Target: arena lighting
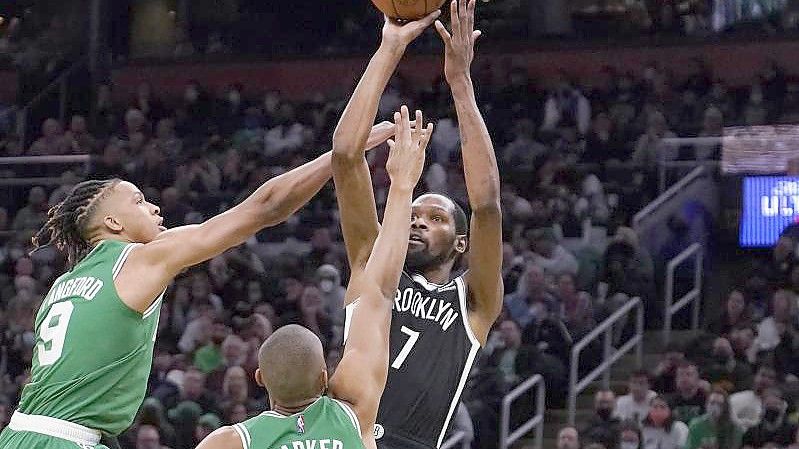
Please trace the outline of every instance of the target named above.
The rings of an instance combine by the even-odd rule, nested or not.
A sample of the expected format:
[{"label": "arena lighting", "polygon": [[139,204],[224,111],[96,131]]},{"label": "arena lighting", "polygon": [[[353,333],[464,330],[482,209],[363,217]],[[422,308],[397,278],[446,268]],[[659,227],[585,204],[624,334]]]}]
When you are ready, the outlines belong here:
[{"label": "arena lighting", "polygon": [[3,25],[5,21],[5,17],[4,16],[0,16],[0,25]]},{"label": "arena lighting", "polygon": [[778,174],[786,172],[789,160],[799,157],[799,125],[766,125],[762,126],[749,126],[729,127],[724,129],[724,136],[722,140],[722,160],[721,169],[724,174]]}]

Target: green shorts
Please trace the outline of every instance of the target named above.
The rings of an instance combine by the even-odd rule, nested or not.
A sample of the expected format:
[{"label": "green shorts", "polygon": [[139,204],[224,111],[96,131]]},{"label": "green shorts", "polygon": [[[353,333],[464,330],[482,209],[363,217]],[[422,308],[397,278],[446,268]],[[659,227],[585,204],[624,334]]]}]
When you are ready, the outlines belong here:
[{"label": "green shorts", "polygon": [[106,445],[83,445],[67,440],[46,435],[33,432],[21,431],[16,431],[6,428],[0,434],[0,449],[103,449],[108,449]]}]

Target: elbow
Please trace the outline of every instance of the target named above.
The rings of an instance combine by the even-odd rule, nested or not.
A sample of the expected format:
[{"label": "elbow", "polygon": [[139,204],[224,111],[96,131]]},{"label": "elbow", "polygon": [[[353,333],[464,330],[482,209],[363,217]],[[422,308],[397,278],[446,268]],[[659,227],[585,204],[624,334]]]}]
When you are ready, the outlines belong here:
[{"label": "elbow", "polygon": [[364,158],[363,154],[352,150],[356,146],[350,145],[338,144],[334,142],[332,151],[331,162],[333,167],[345,168],[354,166]]},{"label": "elbow", "polygon": [[490,197],[484,200],[476,201],[472,202],[470,205],[473,214],[480,217],[495,218],[501,219],[501,208],[499,195],[495,197]]}]

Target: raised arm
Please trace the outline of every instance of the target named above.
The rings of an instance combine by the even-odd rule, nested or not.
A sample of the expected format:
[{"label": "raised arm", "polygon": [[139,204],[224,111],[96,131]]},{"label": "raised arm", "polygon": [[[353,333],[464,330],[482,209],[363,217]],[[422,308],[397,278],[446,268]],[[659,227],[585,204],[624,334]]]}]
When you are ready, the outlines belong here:
[{"label": "raised arm", "polygon": [[[341,117],[333,136],[333,175],[340,213],[343,237],[352,274],[348,286],[358,285],[379,230],[379,226],[370,171],[364,155],[364,151],[369,127],[375,120],[380,98],[390,78],[394,72],[408,44],[414,39],[440,15],[438,11],[423,19],[400,26],[387,18],[383,27],[381,44],[369,63]],[[358,294],[358,288],[350,288],[345,302],[350,303]]]},{"label": "raised arm", "polygon": [[332,396],[350,403],[358,416],[365,441],[373,437],[373,429],[381,396],[387,379],[389,350],[389,335],[392,305],[407,251],[410,228],[411,205],[413,190],[421,175],[424,162],[424,152],[432,132],[432,123],[422,130],[422,114],[417,110],[415,131],[411,131],[407,107],[403,106],[401,113],[394,114],[397,128],[397,143],[389,141],[391,148],[387,168],[391,181],[383,224],[365,267],[364,274],[353,314],[351,330],[345,346],[343,356],[330,383],[330,391]]},{"label": "raised arm", "polygon": [[503,294],[503,286],[501,274],[502,254],[501,212],[500,205],[500,179],[493,144],[477,104],[469,68],[474,56],[474,43],[481,33],[474,30],[475,0],[452,0],[451,5],[452,34],[448,33],[442,23],[436,20],[436,28],[445,44],[445,76],[452,90],[459,126],[466,185],[472,213],[471,217],[468,260],[469,270],[466,276],[469,294],[470,322],[479,340],[484,344],[491,327],[501,311]]}]

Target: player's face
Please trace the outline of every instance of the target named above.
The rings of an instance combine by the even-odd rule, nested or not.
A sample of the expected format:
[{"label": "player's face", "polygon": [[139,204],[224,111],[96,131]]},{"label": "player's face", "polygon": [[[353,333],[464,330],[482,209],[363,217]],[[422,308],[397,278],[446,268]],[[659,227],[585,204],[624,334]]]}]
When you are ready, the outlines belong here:
[{"label": "player's face", "polygon": [[166,229],[163,225],[163,219],[160,215],[160,209],[153,204],[147,202],[142,192],[130,182],[122,181],[113,187],[114,191],[105,199],[104,215],[103,219],[106,226],[119,233],[123,233],[134,242],[147,243],[155,239],[158,234]]},{"label": "player's face", "polygon": [[413,202],[412,206],[411,227],[406,264],[409,268],[423,269],[436,266],[448,261],[466,250],[466,236],[457,236],[453,204],[448,198],[438,195],[423,195]]}]

